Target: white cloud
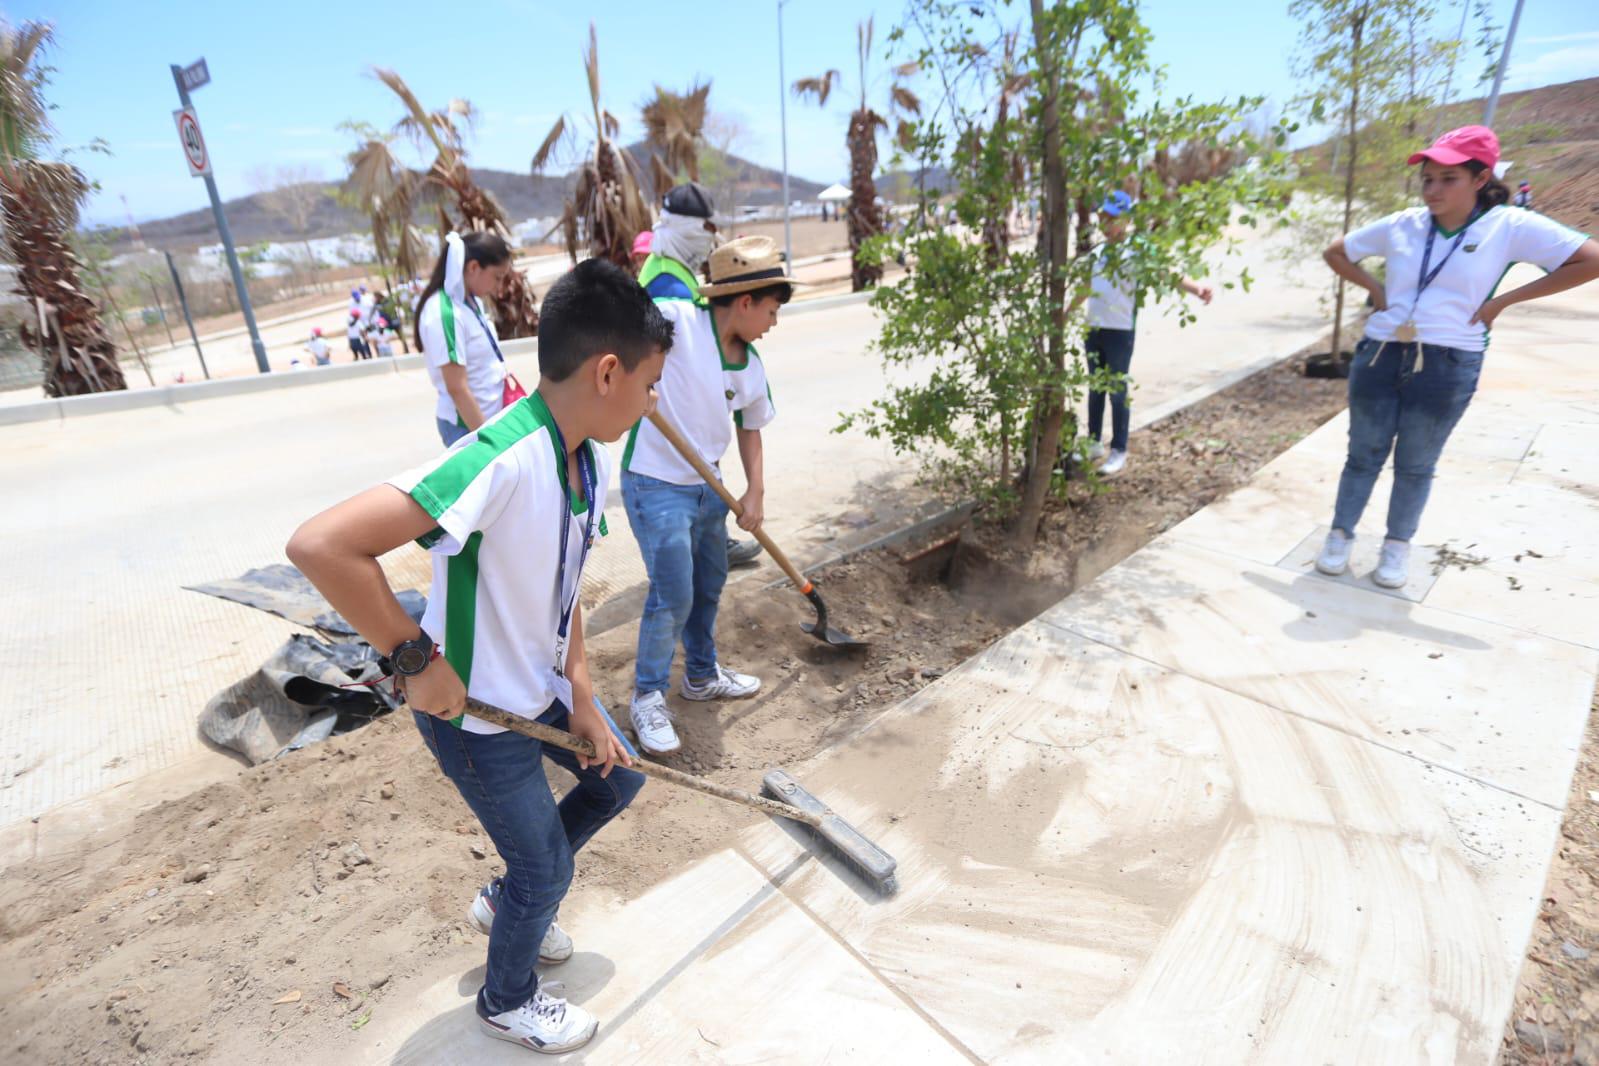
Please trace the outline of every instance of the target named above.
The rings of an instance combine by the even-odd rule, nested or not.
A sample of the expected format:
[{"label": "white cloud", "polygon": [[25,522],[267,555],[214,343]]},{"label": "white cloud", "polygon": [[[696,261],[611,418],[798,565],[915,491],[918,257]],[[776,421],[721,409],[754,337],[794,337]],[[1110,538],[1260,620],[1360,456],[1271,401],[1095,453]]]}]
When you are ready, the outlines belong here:
[{"label": "white cloud", "polygon": [[1525,38],[1518,42],[1526,44],[1549,44],[1566,43],[1574,41],[1599,41],[1599,31],[1585,31],[1576,33]]},{"label": "white cloud", "polygon": [[1531,57],[1523,58],[1513,57],[1506,79],[1506,88],[1525,88],[1565,82],[1599,75],[1599,40],[1592,44],[1578,45],[1553,49]]}]

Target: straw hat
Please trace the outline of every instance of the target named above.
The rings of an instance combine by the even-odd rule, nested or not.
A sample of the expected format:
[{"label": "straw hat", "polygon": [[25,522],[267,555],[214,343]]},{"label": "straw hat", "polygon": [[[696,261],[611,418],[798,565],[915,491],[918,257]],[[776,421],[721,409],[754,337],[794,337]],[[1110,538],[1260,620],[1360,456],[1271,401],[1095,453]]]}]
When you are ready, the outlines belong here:
[{"label": "straw hat", "polygon": [[774,240],[765,236],[744,236],[727,241],[712,252],[709,259],[710,284],[702,285],[698,291],[705,297],[736,294],[779,284],[806,285],[789,274]]}]

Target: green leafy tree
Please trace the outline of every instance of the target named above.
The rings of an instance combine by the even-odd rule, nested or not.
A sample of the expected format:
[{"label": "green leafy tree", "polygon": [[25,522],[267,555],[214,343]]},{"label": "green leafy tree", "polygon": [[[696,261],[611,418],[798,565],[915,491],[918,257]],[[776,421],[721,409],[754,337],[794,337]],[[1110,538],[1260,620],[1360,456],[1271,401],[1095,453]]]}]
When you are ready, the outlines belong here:
[{"label": "green leafy tree", "polygon": [[[1430,0],[1293,0],[1288,11],[1303,24],[1292,68],[1303,89],[1289,105],[1316,123],[1327,122],[1337,127],[1334,136],[1318,149],[1303,154],[1298,189],[1309,194],[1309,206],[1295,214],[1295,240],[1288,253],[1302,260],[1360,224],[1415,204],[1415,171],[1404,163],[1417,146],[1436,136],[1440,105],[1446,101],[1459,58],[1470,47],[1464,39],[1436,35],[1440,9]],[[1343,347],[1345,283],[1334,279],[1333,353]],[[1496,31],[1479,5],[1477,48],[1490,49]]]},{"label": "green leafy tree", "polygon": [[[1084,361],[1082,300],[1091,279],[1089,209],[1115,188],[1141,194],[1132,237],[1103,247],[1106,267],[1129,277],[1144,303],[1178,292],[1182,278],[1206,273],[1205,258],[1235,216],[1252,225],[1259,210],[1281,199],[1279,147],[1287,130],[1274,127],[1268,144],[1257,143],[1243,128],[1258,99],[1219,104],[1164,99],[1148,56],[1149,34],[1131,0],[1031,0],[1029,27],[1003,26],[995,8],[937,0],[914,0],[911,24],[920,32],[915,61],[938,78],[941,95],[907,140],[923,159],[947,158],[962,226],[873,244],[877,254],[904,254],[911,266],[908,279],[873,296],[884,323],[875,347],[889,366],[922,371],[846,421],[906,452],[923,455],[952,488],[987,499],[1010,518],[1018,545],[1035,541],[1046,502],[1065,483],[1053,473],[1076,433],[1066,413],[1091,383],[1113,388],[1120,383],[1090,374]],[[1040,228],[1036,247],[1021,250],[991,239],[970,239],[1026,192],[1018,172],[1038,181]],[[1188,180],[1171,165],[1171,149],[1191,143],[1215,148],[1251,164]],[[1015,35],[1022,46],[1006,49],[1007,35]]]}]

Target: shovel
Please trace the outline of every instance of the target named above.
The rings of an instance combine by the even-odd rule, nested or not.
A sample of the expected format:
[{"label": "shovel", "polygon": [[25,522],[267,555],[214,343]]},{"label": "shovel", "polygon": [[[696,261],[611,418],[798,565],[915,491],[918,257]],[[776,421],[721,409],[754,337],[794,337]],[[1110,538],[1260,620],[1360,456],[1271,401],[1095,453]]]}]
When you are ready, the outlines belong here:
[{"label": "shovel", "polygon": [[[793,583],[798,591],[808,599],[816,611],[816,622],[800,624],[802,629],[824,643],[841,649],[862,649],[870,646],[868,642],[855,639],[829,625],[827,607],[815,587],[760,527],[752,534]],[[723,484],[717,475],[657,411],[652,411],[648,417],[654,426],[679,454],[723,500],[735,516],[741,517],[743,512],[738,501]]]}]

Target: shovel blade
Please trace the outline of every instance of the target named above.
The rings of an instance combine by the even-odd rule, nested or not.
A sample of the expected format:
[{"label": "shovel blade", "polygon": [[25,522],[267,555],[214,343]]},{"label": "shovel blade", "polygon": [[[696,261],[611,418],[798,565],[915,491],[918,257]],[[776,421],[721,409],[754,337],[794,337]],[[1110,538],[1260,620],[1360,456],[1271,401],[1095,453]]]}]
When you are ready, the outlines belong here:
[{"label": "shovel blade", "polygon": [[846,649],[862,649],[870,647],[870,642],[853,638],[830,626],[819,626],[815,623],[801,623],[801,627],[804,631],[831,646]]}]

